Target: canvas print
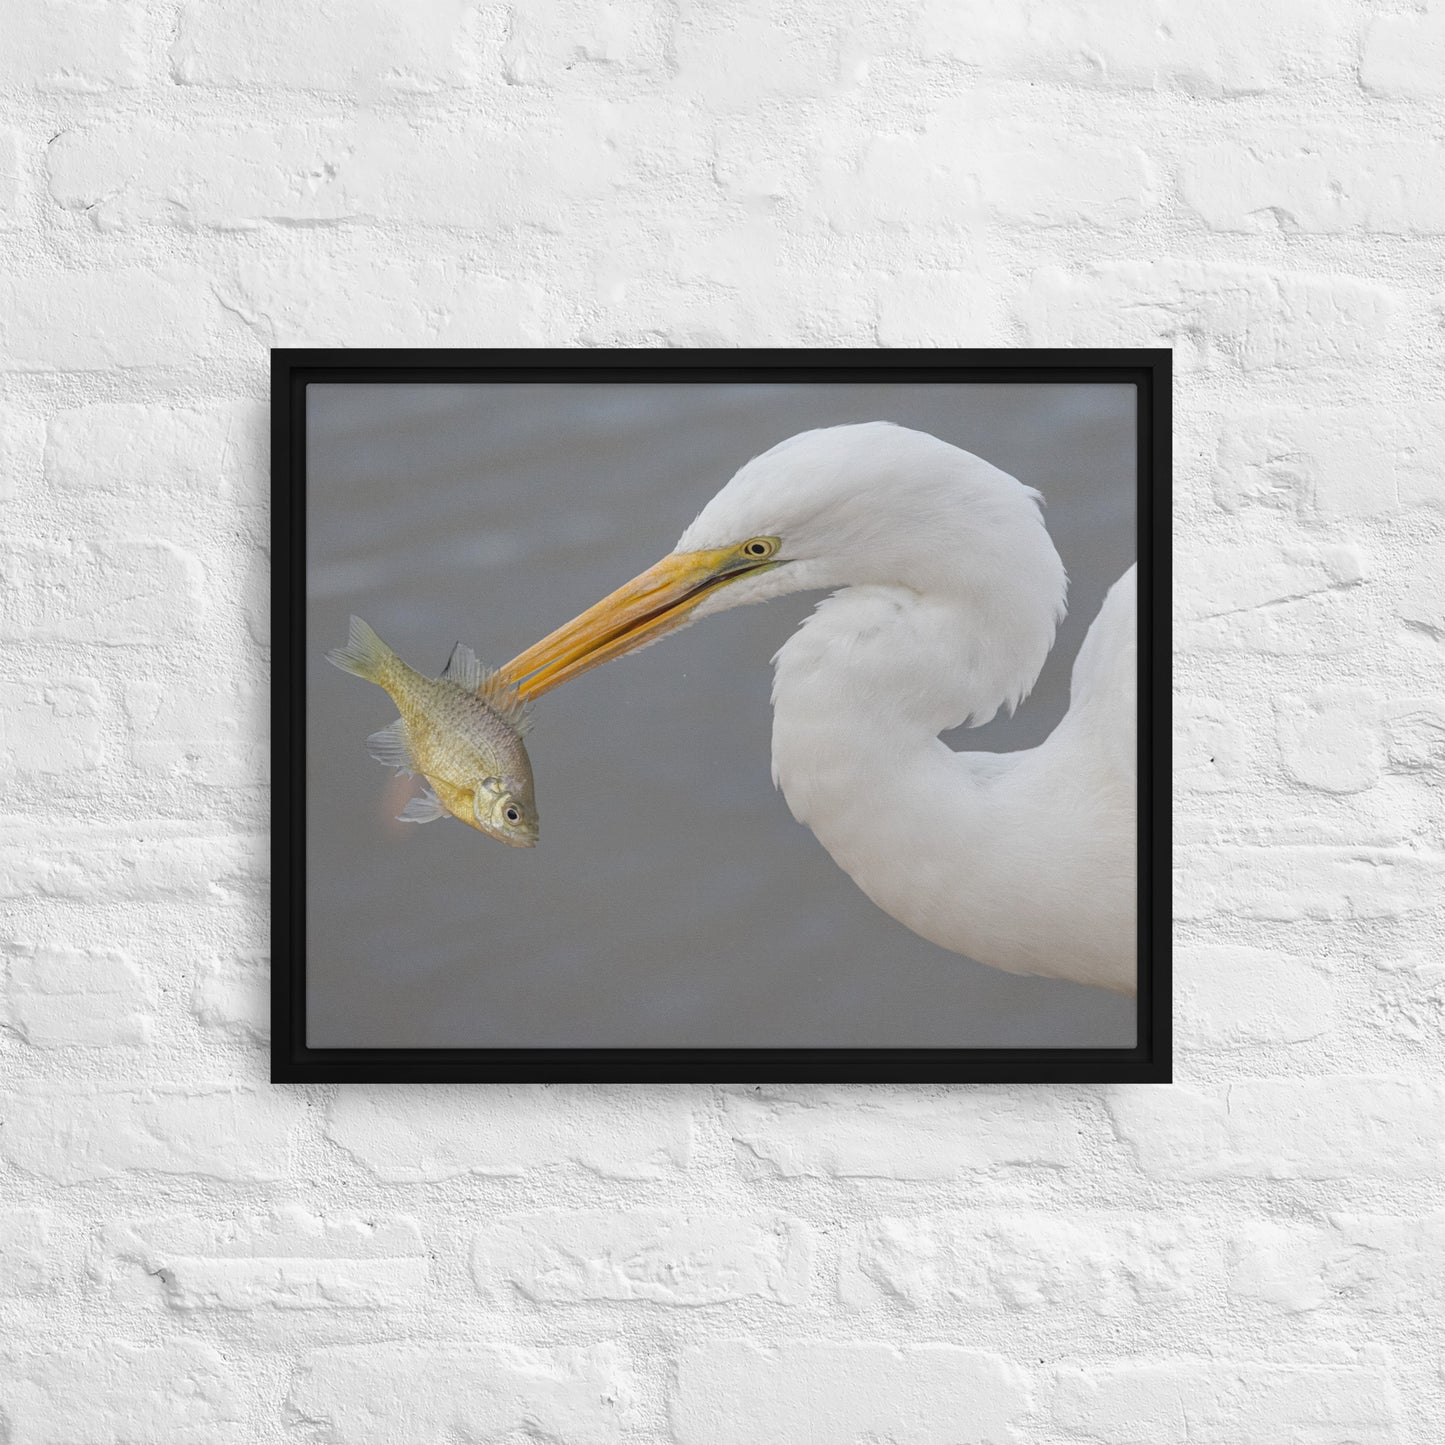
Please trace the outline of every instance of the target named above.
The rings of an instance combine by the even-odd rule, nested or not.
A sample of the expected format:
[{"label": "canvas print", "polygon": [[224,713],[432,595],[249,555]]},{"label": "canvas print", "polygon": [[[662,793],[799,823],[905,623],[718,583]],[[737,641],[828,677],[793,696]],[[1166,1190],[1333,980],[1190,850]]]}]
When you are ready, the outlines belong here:
[{"label": "canvas print", "polygon": [[697,378],[597,371],[563,378],[341,377],[304,386],[304,611],[293,620],[304,680],[304,1048],[318,1051],[1137,1050],[1140,1043],[1140,386],[1105,375],[960,377]]}]

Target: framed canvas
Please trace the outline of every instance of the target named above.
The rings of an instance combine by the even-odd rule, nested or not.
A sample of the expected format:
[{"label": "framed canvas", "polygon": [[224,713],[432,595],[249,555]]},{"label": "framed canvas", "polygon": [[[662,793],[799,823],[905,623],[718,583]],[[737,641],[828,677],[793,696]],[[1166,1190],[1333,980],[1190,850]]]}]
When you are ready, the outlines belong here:
[{"label": "framed canvas", "polygon": [[1170,1076],[1170,354],[1166,351],[287,351],[273,352],[274,846],[273,1078],[278,1081],[1167,1081]]}]

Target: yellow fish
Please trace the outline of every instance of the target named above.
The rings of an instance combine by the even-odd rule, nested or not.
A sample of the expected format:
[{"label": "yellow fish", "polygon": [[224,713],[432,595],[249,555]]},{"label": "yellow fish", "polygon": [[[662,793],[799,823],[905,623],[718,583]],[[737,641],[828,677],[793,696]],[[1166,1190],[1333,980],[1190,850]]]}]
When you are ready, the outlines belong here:
[{"label": "yellow fish", "polygon": [[408,666],[364,621],[352,615],[347,645],[327,653],[328,660],[339,668],[381,686],[395,702],[402,717],[366,739],[372,756],[400,773],[421,774],[430,786],[424,795],[413,799],[399,816],[401,821],[424,823],[450,814],[467,824],[514,847],[533,847],[538,839],[538,821],[531,764],[521,737],[531,720],[515,689],[480,664],[471,650],[458,642],[440,678],[430,679]]}]

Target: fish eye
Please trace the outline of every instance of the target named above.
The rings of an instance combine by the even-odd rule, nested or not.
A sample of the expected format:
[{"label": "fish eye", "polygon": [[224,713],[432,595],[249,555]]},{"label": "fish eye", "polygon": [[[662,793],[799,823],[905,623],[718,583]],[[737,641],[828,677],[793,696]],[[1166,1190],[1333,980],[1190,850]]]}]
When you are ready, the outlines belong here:
[{"label": "fish eye", "polygon": [[779,539],[772,537],[756,537],[743,544],[741,550],[744,555],[750,558],[760,559],[770,557],[777,551],[779,544]]},{"label": "fish eye", "polygon": [[518,823],[521,819],[521,810],[515,805],[510,805],[504,810],[504,815],[507,820],[512,823]]}]

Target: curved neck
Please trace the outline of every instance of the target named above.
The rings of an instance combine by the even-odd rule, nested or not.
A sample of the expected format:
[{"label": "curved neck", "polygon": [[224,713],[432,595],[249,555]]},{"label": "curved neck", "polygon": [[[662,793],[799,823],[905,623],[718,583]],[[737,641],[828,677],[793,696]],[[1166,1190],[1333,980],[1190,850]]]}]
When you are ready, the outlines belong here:
[{"label": "curved neck", "polygon": [[937,735],[967,718],[985,720],[1031,688],[1048,647],[1019,663],[1017,634],[983,644],[977,622],[961,604],[896,588],[865,587],[846,590],[825,602],[775,657],[773,775],[796,817],[875,903],[914,931],[954,951],[1015,971],[1050,971],[1059,946],[1056,922],[1038,896],[1043,856],[1056,831],[1047,814],[1061,784],[1054,737],[1042,748],[1010,754],[952,752]]}]

